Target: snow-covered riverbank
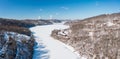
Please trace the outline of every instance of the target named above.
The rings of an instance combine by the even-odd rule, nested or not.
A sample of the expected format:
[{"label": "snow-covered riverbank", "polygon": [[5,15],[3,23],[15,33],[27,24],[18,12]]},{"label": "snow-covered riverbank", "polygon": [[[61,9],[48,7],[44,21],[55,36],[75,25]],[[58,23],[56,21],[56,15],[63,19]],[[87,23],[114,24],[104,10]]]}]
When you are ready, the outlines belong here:
[{"label": "snow-covered riverbank", "polygon": [[36,43],[37,43],[34,48],[34,52],[33,59],[84,59],[82,58],[81,58],[71,50],[69,49],[71,48],[64,46],[66,45],[57,40],[53,39],[50,35],[52,30],[57,29],[63,29],[69,27],[62,24],[64,23],[59,23],[57,24],[50,25],[38,26],[34,27],[30,29],[30,30],[34,32],[34,36],[36,37]]}]

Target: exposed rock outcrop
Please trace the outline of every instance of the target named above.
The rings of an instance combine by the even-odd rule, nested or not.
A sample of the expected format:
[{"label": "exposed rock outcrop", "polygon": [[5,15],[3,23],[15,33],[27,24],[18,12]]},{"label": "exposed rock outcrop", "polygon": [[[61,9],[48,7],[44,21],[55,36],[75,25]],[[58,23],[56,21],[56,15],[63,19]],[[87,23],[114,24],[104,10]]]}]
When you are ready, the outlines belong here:
[{"label": "exposed rock outcrop", "polygon": [[12,32],[8,32],[0,31],[0,59],[32,59],[32,58],[33,51],[34,41],[33,37],[30,37],[25,35]]},{"label": "exposed rock outcrop", "polygon": [[19,20],[7,19],[0,18],[0,59],[32,59],[33,51],[34,41],[34,37],[32,35],[31,30],[30,32],[29,27],[36,26],[33,24],[24,22]]}]

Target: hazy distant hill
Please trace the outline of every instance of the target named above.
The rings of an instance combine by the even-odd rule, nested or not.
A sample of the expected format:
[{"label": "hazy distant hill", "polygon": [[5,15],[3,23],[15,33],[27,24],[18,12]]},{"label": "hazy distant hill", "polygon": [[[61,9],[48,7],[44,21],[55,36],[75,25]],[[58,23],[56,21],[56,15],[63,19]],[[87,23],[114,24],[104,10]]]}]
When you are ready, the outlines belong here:
[{"label": "hazy distant hill", "polygon": [[42,19],[36,20],[30,19],[26,19],[24,20],[20,20],[23,22],[32,24],[37,25],[47,25],[55,23],[59,23],[63,20],[51,19]]}]

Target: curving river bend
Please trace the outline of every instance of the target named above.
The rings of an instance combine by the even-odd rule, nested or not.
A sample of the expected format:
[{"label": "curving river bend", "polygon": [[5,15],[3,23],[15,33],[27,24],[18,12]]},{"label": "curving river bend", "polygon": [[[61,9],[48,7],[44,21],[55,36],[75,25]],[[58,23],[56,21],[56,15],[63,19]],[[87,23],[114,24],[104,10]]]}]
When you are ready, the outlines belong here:
[{"label": "curving river bend", "polygon": [[65,46],[66,45],[61,44],[61,42],[52,38],[50,35],[52,31],[52,30],[57,29],[63,29],[69,27],[65,25],[62,24],[64,23],[60,23],[51,25],[38,26],[30,28],[31,31],[35,33],[34,34],[36,41],[37,44],[34,46],[34,52],[33,59],[82,59],[77,56],[79,55],[77,55]]}]

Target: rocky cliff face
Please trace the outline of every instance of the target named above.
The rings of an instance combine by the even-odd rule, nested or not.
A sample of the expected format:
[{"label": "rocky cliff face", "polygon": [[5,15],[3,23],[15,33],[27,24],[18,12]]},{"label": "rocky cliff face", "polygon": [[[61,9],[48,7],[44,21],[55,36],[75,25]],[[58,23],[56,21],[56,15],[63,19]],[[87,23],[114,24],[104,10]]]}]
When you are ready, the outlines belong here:
[{"label": "rocky cliff face", "polygon": [[20,34],[14,32],[10,32],[0,31],[0,59],[32,59],[32,55],[33,51],[34,41],[33,37],[30,37],[26,35]]},{"label": "rocky cliff face", "polygon": [[54,30],[51,35],[53,37],[65,43],[70,45],[75,48],[76,51],[79,52],[80,56],[88,57],[86,58],[89,59],[119,59],[120,57],[120,13],[116,13],[114,14],[101,15],[99,16],[93,17],[82,20],[77,21],[73,22],[68,22],[68,23],[70,27],[70,28],[62,30]]},{"label": "rocky cliff face", "polygon": [[0,18],[0,59],[32,59],[33,52],[34,40],[34,36],[33,38],[31,31],[27,28],[34,26],[34,24],[30,24],[30,23],[23,22],[19,20],[6,19]]}]

